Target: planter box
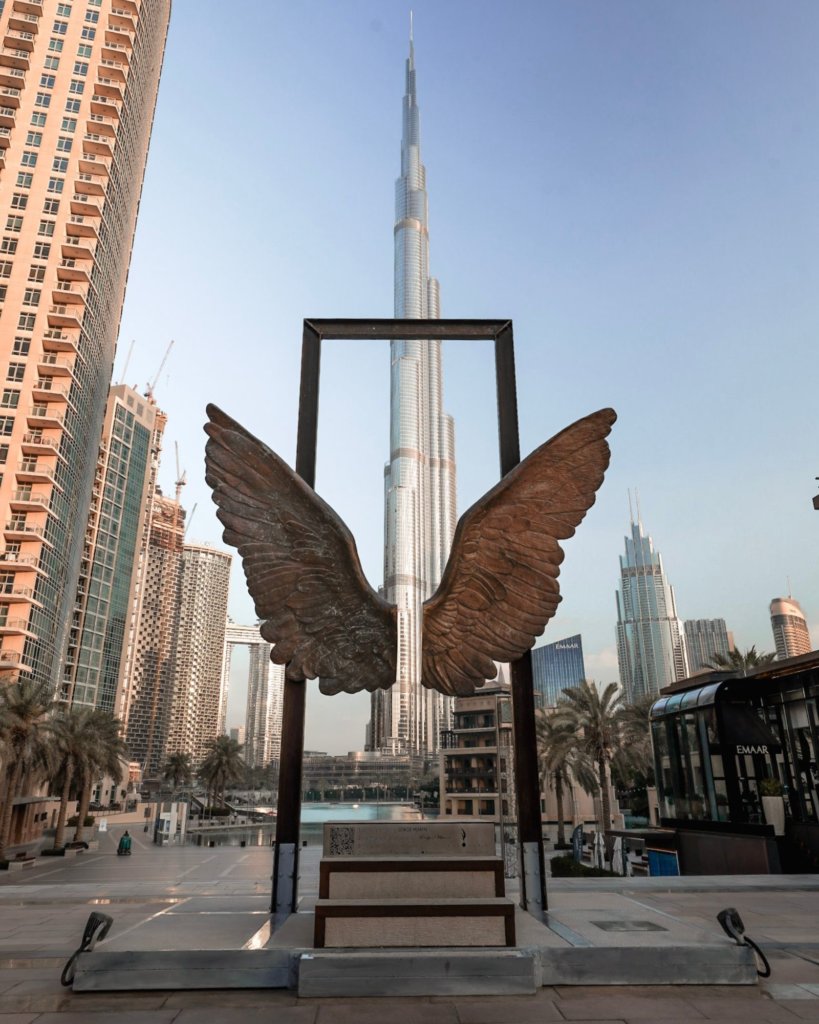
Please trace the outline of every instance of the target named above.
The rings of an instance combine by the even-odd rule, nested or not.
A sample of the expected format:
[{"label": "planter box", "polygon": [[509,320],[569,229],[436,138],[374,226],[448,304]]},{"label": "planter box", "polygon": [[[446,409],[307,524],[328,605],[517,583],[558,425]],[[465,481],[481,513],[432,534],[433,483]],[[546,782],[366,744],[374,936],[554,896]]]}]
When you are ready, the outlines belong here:
[{"label": "planter box", "polygon": [[769,825],[773,826],[775,835],[780,836],[785,835],[785,813],[784,798],[781,796],[762,796],[761,800],[765,821]]}]

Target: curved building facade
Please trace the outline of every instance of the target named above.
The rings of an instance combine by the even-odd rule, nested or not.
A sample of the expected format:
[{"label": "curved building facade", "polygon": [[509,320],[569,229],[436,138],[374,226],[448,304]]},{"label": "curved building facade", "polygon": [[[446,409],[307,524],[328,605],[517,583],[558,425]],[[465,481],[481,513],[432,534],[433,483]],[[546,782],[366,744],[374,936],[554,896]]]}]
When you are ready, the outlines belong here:
[{"label": "curved building facade", "polygon": [[777,660],[782,660],[811,652],[811,643],[805,615],[799,603],[790,597],[772,599],[770,606],[771,624],[776,648]]}]

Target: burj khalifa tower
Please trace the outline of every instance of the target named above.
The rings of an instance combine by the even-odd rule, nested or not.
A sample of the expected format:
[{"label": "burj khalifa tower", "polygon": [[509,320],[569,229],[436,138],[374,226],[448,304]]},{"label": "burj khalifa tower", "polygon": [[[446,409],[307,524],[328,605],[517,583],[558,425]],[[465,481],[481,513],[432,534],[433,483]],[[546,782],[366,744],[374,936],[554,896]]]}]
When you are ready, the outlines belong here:
[{"label": "burj khalifa tower", "polygon": [[[439,750],[441,729],[450,726],[450,699],[421,686],[421,605],[433,593],[441,579],[456,525],[456,481],[453,419],[442,411],[441,344],[440,340],[391,342],[391,400],[390,461],[385,467],[385,528],[384,593],[398,608],[398,654],[396,683],[390,690],[373,693],[369,745],[374,749],[425,755],[433,755]],[[429,275],[428,203],[425,171],[420,152],[420,127],[413,40],[411,31],[403,109],[400,176],[396,182],[394,241],[394,317],[399,318],[440,318],[438,281]]]}]

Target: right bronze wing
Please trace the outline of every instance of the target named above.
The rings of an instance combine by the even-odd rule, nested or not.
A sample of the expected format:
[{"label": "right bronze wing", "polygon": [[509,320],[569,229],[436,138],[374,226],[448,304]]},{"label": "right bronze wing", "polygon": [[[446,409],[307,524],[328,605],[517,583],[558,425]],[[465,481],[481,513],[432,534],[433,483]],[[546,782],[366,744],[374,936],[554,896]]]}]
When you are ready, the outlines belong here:
[{"label": "right bronze wing", "polygon": [[363,574],[352,534],[336,513],[279,456],[214,405],[207,406],[206,480],[213,490],[225,542],[237,548],[261,624],[261,636],[275,645],[270,656],[275,663],[287,665],[287,677],[294,680],[321,677],[321,692],[331,693],[388,688],[395,682],[397,645],[396,610],[374,591]]}]

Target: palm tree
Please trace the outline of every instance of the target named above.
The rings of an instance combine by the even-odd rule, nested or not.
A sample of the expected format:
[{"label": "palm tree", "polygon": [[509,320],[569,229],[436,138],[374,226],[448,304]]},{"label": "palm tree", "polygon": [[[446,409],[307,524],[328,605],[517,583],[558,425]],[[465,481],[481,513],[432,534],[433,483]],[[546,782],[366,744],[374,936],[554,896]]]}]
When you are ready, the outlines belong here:
[{"label": "palm tree", "polygon": [[95,776],[102,774],[109,775],[117,784],[122,778],[122,770],[121,759],[125,756],[126,749],[120,733],[122,723],[109,713],[99,709],[89,710],[88,730],[93,739],[93,744],[89,757],[80,774],[80,795],[77,824],[73,842],[82,842],[84,837],[85,821],[88,811]]},{"label": "palm tree", "polygon": [[69,707],[57,716],[52,723],[53,741],[51,754],[54,778],[60,788],[60,804],[53,847],[56,851],[65,845],[65,828],[69,798],[76,779],[85,777],[88,772],[93,772],[98,740],[93,711],[86,707]]},{"label": "palm tree", "polygon": [[189,785],[192,780],[193,774],[191,754],[182,752],[176,752],[169,755],[164,768],[163,775],[163,780],[170,783],[174,792],[184,786]]},{"label": "palm tree", "polygon": [[617,710],[616,714],[620,730],[620,742],[619,749],[615,751],[614,759],[621,779],[628,780],[640,776],[652,785],[654,768],[649,715],[651,707],[657,699],[656,695],[647,695],[630,704],[624,704]]},{"label": "palm tree", "polygon": [[206,784],[209,806],[214,806],[217,800],[223,805],[227,786],[240,780],[247,768],[241,756],[243,745],[224,734],[206,744],[207,753],[199,770],[200,779]]},{"label": "palm tree", "polygon": [[3,761],[5,786],[0,788],[4,795],[0,819],[0,860],[5,860],[11,830],[12,802],[19,790],[25,774],[46,764],[46,738],[51,726],[46,716],[53,706],[48,685],[35,683],[28,678],[5,687],[0,687],[0,755]]},{"label": "palm tree", "polygon": [[582,680],[578,686],[565,690],[555,716],[556,722],[565,722],[579,738],[579,749],[584,750],[596,765],[601,796],[602,812],[601,832],[611,828],[611,806],[608,782],[608,768],[620,746],[621,740],[618,713],[621,703],[618,683],[609,683],[601,693],[594,681]]},{"label": "palm tree", "polygon": [[579,747],[579,736],[568,722],[557,720],[555,715],[539,709],[536,713],[536,724],[539,761],[544,784],[555,790],[558,823],[557,836],[557,846],[561,848],[566,846],[563,802],[565,789],[571,786],[573,778],[590,796],[597,792],[598,787],[592,762],[587,753]]},{"label": "palm tree", "polygon": [[719,671],[730,671],[745,677],[749,670],[769,664],[775,660],[777,654],[768,652],[758,653],[754,644],[744,652],[737,649],[731,650],[727,655],[720,653],[714,653],[707,663],[707,667]]}]

